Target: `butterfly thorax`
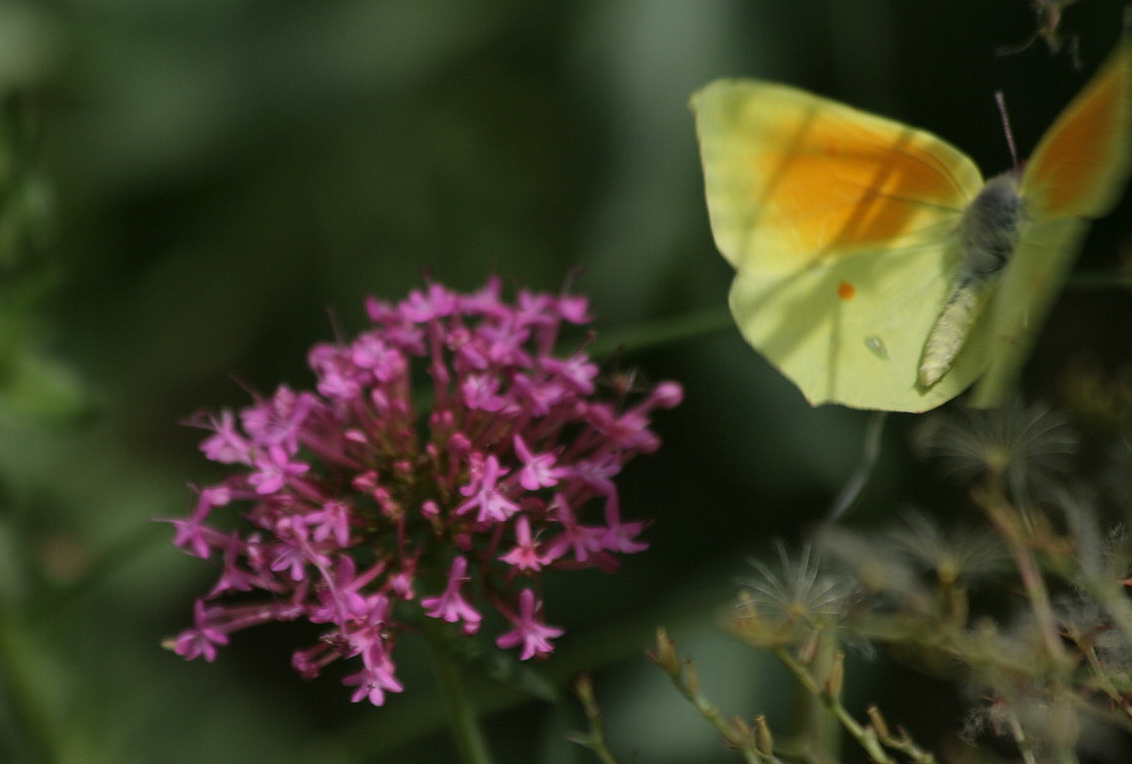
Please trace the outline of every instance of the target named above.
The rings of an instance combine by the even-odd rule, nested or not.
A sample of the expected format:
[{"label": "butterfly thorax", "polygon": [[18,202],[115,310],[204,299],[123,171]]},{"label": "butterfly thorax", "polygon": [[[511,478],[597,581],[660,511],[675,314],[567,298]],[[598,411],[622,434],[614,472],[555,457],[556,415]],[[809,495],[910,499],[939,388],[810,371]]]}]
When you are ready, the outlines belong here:
[{"label": "butterfly thorax", "polygon": [[1005,267],[1019,240],[1024,214],[1024,203],[1020,193],[1019,178],[1017,172],[1007,172],[988,181],[964,211],[959,230],[963,258],[959,279],[985,280],[994,277]]},{"label": "butterfly thorax", "polygon": [[959,225],[959,238],[962,260],[947,298],[926,341],[919,368],[919,383],[926,388],[934,385],[951,367],[1000,274],[1008,263],[1019,241],[1025,211],[1017,172],[1008,172],[989,180],[965,209]]}]

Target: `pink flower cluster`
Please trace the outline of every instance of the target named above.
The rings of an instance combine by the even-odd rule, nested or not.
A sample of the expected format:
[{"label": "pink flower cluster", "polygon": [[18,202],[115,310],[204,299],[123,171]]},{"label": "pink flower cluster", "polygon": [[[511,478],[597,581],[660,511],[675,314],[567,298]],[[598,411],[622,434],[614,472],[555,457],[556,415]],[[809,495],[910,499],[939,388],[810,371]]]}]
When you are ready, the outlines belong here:
[{"label": "pink flower cluster", "polygon": [[[476,293],[459,295],[436,283],[395,305],[369,299],[366,308],[374,327],[349,343],[319,344],[309,354],[317,393],[284,387],[238,412],[196,415],[193,422],[212,432],[200,447],[209,459],[233,466],[235,472],[221,483],[201,489],[192,516],[174,521],[176,545],[200,558],[215,558],[222,569],[217,583],[195,606],[195,625],[169,641],[176,654],[212,660],[233,631],[269,621],[303,619],[328,627],[315,646],[295,652],[292,665],[307,678],[339,658],[361,658],[361,669],[343,681],[357,689],[352,699],[383,704],[386,692],[401,692],[392,654],[398,637],[411,629],[412,613],[456,624],[467,634],[476,633],[491,608],[512,624],[495,642],[501,648],[519,647],[522,660],[547,655],[562,630],[541,621],[540,576],[546,569],[617,568],[617,555],[647,548],[637,537],[647,523],[622,521],[614,478],[631,456],[656,450],[660,440],[648,429],[651,411],[678,405],[683,392],[676,382],[661,383],[634,403],[597,400],[597,367],[582,350],[564,357],[552,354],[562,322],[579,325],[589,322],[585,298],[520,292],[515,305],[501,301],[498,279]],[[225,531],[208,524],[214,510],[236,507],[246,522],[241,530]],[[420,412],[413,379],[423,382],[431,376],[432,400],[427,412]]]}]

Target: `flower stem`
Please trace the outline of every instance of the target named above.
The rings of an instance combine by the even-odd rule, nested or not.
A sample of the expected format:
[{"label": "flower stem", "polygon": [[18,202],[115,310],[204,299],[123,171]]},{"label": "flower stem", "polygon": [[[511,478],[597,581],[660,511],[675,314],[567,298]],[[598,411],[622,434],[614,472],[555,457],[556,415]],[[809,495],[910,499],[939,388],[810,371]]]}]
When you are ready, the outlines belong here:
[{"label": "flower stem", "polygon": [[1069,659],[1062,645],[1048,590],[1039,565],[1027,543],[1022,517],[1009,502],[999,480],[993,479],[988,490],[983,494],[981,503],[990,521],[1005,543],[1014,561],[1028,597],[1048,655],[1055,665],[1066,666]]},{"label": "flower stem", "polygon": [[573,735],[569,737],[572,741],[584,746],[593,752],[601,764],[618,764],[617,760],[606,744],[604,728],[601,713],[594,696],[592,678],[587,674],[583,674],[576,679],[574,686],[575,693],[580,702],[589,723],[589,735]]},{"label": "flower stem", "polygon": [[448,712],[450,728],[460,755],[463,764],[493,764],[486,742],[467,693],[460,668],[446,649],[439,625],[426,624],[426,631],[432,651],[433,661],[437,678]]},{"label": "flower stem", "polygon": [[606,333],[590,347],[590,353],[597,357],[607,356],[614,351],[632,353],[667,345],[683,340],[729,330],[733,331],[734,321],[728,311],[721,309],[710,309],[671,318],[655,320],[649,323],[639,324]]}]

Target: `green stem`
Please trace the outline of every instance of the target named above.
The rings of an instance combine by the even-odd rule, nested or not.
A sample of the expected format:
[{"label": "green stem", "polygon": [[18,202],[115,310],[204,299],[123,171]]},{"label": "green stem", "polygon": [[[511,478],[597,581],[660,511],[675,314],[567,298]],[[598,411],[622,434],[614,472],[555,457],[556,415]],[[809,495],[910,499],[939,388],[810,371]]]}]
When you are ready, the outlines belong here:
[{"label": "green stem", "polygon": [[606,744],[604,727],[601,713],[593,694],[592,678],[587,674],[583,674],[574,683],[575,693],[582,706],[589,725],[589,732],[587,736],[572,738],[578,743],[591,750],[602,764],[618,764],[617,760]]},{"label": "green stem", "polygon": [[1031,606],[1048,655],[1055,666],[1061,669],[1067,668],[1069,660],[1062,645],[1050,597],[1040,568],[1027,543],[1020,515],[1008,501],[999,480],[993,479],[983,499],[983,508],[992,524],[1005,543],[1014,561]]},{"label": "green stem", "polygon": [[[846,721],[838,714],[836,705],[829,704],[825,691],[814,684],[804,686],[795,684],[792,695],[793,725],[792,732],[797,739],[815,742],[835,759],[838,755],[842,744],[841,727]],[[816,635],[817,642],[814,648],[814,653],[805,666],[795,661],[792,671],[796,669],[805,673],[811,680],[815,677],[825,677],[829,675],[838,647],[838,638],[828,630]]]},{"label": "green stem", "polygon": [[447,709],[451,731],[464,764],[492,764],[492,760],[482,731],[467,693],[460,668],[446,649],[439,625],[430,625],[425,629],[429,639],[436,674]]},{"label": "green stem", "polygon": [[899,738],[893,738],[883,730],[879,731],[870,724],[866,726],[858,722],[841,703],[840,697],[819,684],[808,667],[799,662],[788,648],[774,647],[773,652],[789,670],[808,693],[819,701],[836,719],[844,729],[876,764],[898,764],[897,760],[887,753],[886,746],[899,751],[918,764],[935,764],[936,760],[933,755],[915,745],[905,733]]},{"label": "green stem", "polygon": [[615,351],[636,352],[669,345],[676,342],[734,329],[734,320],[726,310],[712,308],[678,316],[661,319],[603,332],[602,336],[590,346],[590,354],[601,358]]}]

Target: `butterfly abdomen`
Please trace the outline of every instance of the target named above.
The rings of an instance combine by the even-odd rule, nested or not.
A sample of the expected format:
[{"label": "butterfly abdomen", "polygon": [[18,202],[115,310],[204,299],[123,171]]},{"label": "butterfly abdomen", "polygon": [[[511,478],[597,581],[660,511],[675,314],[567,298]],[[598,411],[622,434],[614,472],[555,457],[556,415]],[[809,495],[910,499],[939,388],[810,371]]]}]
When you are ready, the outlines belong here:
[{"label": "butterfly abdomen", "polygon": [[1024,206],[1016,173],[1008,173],[990,179],[965,210],[958,229],[962,260],[955,281],[925,343],[919,369],[919,383],[925,387],[933,386],[950,368],[980,313],[991,289],[1006,266],[1019,241],[1024,215]]}]

